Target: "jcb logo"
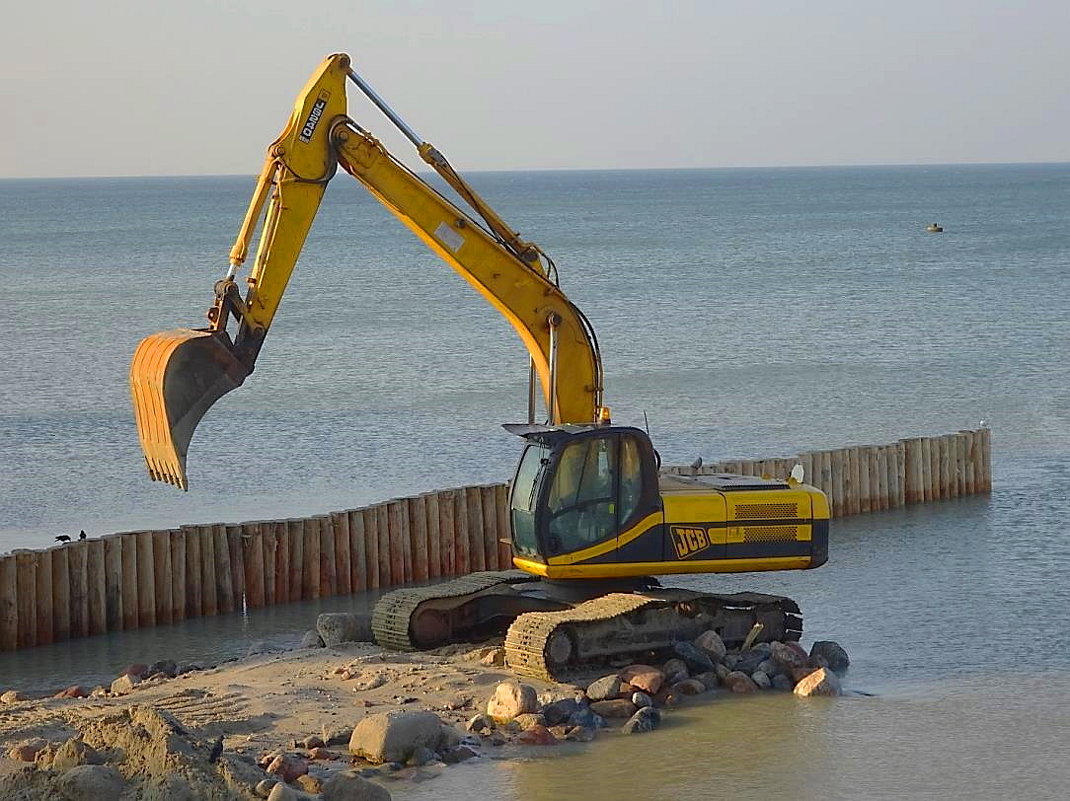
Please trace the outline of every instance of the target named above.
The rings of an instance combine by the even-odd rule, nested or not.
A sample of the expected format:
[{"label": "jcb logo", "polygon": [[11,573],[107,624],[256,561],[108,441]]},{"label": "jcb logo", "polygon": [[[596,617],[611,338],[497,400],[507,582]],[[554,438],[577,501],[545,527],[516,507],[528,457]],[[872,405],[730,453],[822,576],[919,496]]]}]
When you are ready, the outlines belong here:
[{"label": "jcb logo", "polygon": [[302,142],[308,143],[313,135],[321,119],[329,97],[329,93],[323,91],[315,102],[303,126],[298,138]]},{"label": "jcb logo", "polygon": [[711,544],[705,529],[693,527],[671,526],[670,531],[677,558],[682,559],[706,548]]}]

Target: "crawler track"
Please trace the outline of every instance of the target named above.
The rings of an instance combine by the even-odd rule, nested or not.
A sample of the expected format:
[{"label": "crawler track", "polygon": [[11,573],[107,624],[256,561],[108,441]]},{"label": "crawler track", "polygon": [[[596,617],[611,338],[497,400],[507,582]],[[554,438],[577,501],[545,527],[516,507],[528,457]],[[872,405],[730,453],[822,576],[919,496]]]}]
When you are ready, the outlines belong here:
[{"label": "crawler track", "polygon": [[714,594],[675,589],[664,589],[641,594],[614,593],[590,600],[572,608],[553,612],[531,612],[520,615],[508,630],[505,643],[507,665],[517,673],[548,681],[558,681],[571,670],[617,657],[670,648],[675,641],[691,639],[708,628],[716,629],[729,647],[740,644],[756,622],[764,624],[759,640],[798,640],[802,630],[802,620],[797,604],[789,598],[754,593]]}]

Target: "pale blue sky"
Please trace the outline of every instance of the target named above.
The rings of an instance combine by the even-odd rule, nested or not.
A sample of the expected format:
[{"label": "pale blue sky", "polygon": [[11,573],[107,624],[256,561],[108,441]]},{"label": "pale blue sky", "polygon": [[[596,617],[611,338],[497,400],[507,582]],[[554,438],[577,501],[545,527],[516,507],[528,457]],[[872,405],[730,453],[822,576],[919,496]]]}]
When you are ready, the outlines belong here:
[{"label": "pale blue sky", "polygon": [[[321,59],[332,51],[350,52],[356,66],[418,132],[441,148],[461,170],[1070,161],[1070,2],[1062,0],[989,1],[687,0],[642,3],[619,0],[450,0],[340,0],[330,3],[259,0],[156,2],[149,0],[53,0],[8,4],[0,33],[0,123],[6,133],[0,153],[0,177],[255,173],[265,146],[283,125],[295,94]],[[364,104],[353,104],[350,115],[381,136],[389,125]],[[392,149],[408,148],[385,136]]]}]

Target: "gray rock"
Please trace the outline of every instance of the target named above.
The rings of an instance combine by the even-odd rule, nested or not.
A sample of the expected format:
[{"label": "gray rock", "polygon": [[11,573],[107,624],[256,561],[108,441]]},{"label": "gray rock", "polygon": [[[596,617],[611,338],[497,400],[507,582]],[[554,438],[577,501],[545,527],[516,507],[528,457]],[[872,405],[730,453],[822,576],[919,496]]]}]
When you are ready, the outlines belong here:
[{"label": "gray rock", "polygon": [[739,659],[739,654],[729,653],[722,659],[722,665],[727,668],[729,672],[733,671]]},{"label": "gray rock", "polygon": [[673,649],[678,658],[686,664],[689,671],[693,673],[699,673],[714,670],[715,663],[705,651],[689,642],[682,641],[674,644]]},{"label": "gray rock", "polygon": [[597,737],[597,729],[577,726],[570,728],[566,735],[566,740],[578,742],[591,742]]},{"label": "gray rock", "polygon": [[123,674],[113,681],[110,688],[111,693],[117,695],[122,695],[130,692],[136,686],[141,683],[141,679],[137,676],[132,674]]},{"label": "gray rock", "polygon": [[687,664],[684,660],[677,658],[672,658],[665,662],[662,669],[666,677],[665,683],[670,685],[682,680],[689,678],[690,674]]},{"label": "gray rock", "polygon": [[474,746],[467,744],[462,744],[446,750],[441,753],[441,760],[447,764],[455,764],[479,756],[479,750]]},{"label": "gray rock", "polygon": [[273,779],[264,779],[256,784],[254,788],[254,794],[261,798],[267,798],[270,794],[272,790],[278,783],[278,781]]},{"label": "gray rock", "polygon": [[317,630],[308,630],[304,635],[300,644],[300,649],[319,648],[324,647],[324,642],[319,634]]},{"label": "gray rock", "polygon": [[693,678],[701,682],[704,686],[706,690],[712,690],[717,688],[721,683],[717,672],[715,670],[697,674]]},{"label": "gray rock", "polygon": [[272,788],[267,797],[267,801],[299,801],[305,796],[299,794],[293,789],[283,782],[277,782]]},{"label": "gray rock", "polygon": [[349,751],[374,763],[406,761],[420,746],[435,750],[439,748],[443,738],[442,721],[433,713],[425,711],[393,712],[367,716],[355,726],[349,745]]},{"label": "gray rock", "polygon": [[407,761],[408,765],[419,767],[425,765],[438,761],[438,755],[435,751],[423,746],[419,746],[413,752]]},{"label": "gray rock", "polygon": [[631,696],[632,703],[638,708],[653,706],[653,700],[648,694],[638,691]]},{"label": "gray rock", "polygon": [[470,732],[479,733],[488,732],[493,730],[494,725],[492,720],[486,715],[482,713],[478,713],[468,720],[465,726],[466,730]]},{"label": "gray rock", "polygon": [[626,734],[647,732],[656,729],[661,721],[661,714],[656,708],[650,706],[639,709],[622,727],[622,732]]},{"label": "gray rock", "polygon": [[544,707],[542,713],[546,721],[546,726],[552,726],[561,724],[568,720],[572,715],[582,709],[583,705],[574,698],[566,698],[554,702]]},{"label": "gray rock", "polygon": [[374,642],[374,636],[371,629],[371,615],[367,614],[345,613],[322,613],[317,619],[316,628],[326,647],[333,647],[343,642]]},{"label": "gray rock", "polygon": [[612,674],[599,679],[588,686],[586,692],[587,697],[592,701],[597,702],[616,698],[619,693],[621,685],[621,680],[618,674]]},{"label": "gray rock", "polygon": [[804,649],[796,642],[783,643],[774,641],[771,646],[770,660],[782,668],[779,672],[790,674],[794,669],[809,667],[809,658]]},{"label": "gray rock", "polygon": [[850,663],[847,652],[837,643],[833,641],[818,641],[813,644],[810,653],[810,658],[821,657],[834,673],[841,675],[847,672]]},{"label": "gray rock", "polygon": [[734,671],[750,674],[757,670],[762,661],[766,660],[767,654],[763,652],[752,649],[741,654],[735,664]]},{"label": "gray rock", "polygon": [[595,713],[588,707],[582,707],[570,715],[566,722],[569,726],[577,726],[591,728],[602,728],[606,726],[605,720],[599,715]]},{"label": "gray rock", "polygon": [[789,691],[793,690],[794,682],[792,678],[785,674],[778,674],[772,677],[772,685],[774,689],[784,691]]},{"label": "gray rock", "polygon": [[771,678],[776,675],[787,672],[784,667],[776,662],[772,659],[765,659],[757,666],[756,670],[762,672]]},{"label": "gray rock", "polygon": [[697,637],[694,641],[694,645],[706,653],[714,663],[722,661],[727,653],[727,649],[718,633],[712,630],[708,630]]},{"label": "gray rock", "polygon": [[148,668],[147,675],[151,676],[160,673],[164,674],[173,679],[178,673],[178,667],[175,661],[171,660],[161,660],[154,663]]},{"label": "gray rock", "polygon": [[101,801],[105,799],[118,799],[124,790],[125,784],[121,775],[111,766],[83,764],[69,769],[59,778],[57,785],[62,797],[68,801]]},{"label": "gray rock", "polygon": [[772,680],[768,674],[761,670],[756,670],[751,674],[751,678],[760,690],[770,689],[772,686]]},{"label": "gray rock", "polygon": [[352,735],[353,728],[346,726],[333,726],[329,727],[325,725],[321,730],[321,737],[325,746],[342,745],[347,744]]}]

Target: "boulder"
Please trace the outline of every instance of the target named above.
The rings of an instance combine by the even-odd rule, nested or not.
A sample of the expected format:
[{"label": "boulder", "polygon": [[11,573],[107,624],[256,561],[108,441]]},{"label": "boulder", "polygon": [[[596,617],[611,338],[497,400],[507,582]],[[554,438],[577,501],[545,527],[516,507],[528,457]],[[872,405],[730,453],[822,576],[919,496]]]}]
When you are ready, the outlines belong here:
[{"label": "boulder", "polygon": [[520,734],[517,738],[518,742],[529,745],[538,745],[542,746],[551,745],[556,745],[558,741],[556,737],[544,726],[536,725]]},{"label": "boulder", "polygon": [[347,770],[336,774],[323,783],[321,794],[322,801],[390,801],[391,796],[386,788],[362,778],[356,770]]},{"label": "boulder", "polygon": [[759,688],[750,676],[740,671],[733,671],[726,676],[724,682],[725,687],[732,692],[741,693],[750,693],[757,692]]},{"label": "boulder", "polygon": [[16,690],[9,690],[0,695],[0,703],[7,704],[12,704],[26,700],[27,700],[25,696]]},{"label": "boulder", "polygon": [[149,666],[141,663],[135,663],[128,666],[120,675],[128,675],[140,678],[150,675],[150,671]]},{"label": "boulder", "polygon": [[638,691],[632,694],[631,699],[632,703],[638,708],[641,708],[649,706],[653,706],[653,699],[648,694]]},{"label": "boulder", "polygon": [[324,647],[324,643],[317,630],[307,630],[304,635],[299,646],[300,649],[307,649]]},{"label": "boulder", "polygon": [[110,688],[110,692],[115,695],[120,695],[128,693],[142,681],[137,675],[126,673],[121,675],[113,681]]},{"label": "boulder", "polygon": [[256,784],[254,788],[254,793],[257,797],[266,798],[269,796],[273,789],[279,782],[274,779],[264,779]]},{"label": "boulder", "polygon": [[681,641],[674,644],[673,650],[677,657],[683,661],[691,673],[699,673],[714,670],[714,662],[706,652],[690,642]]},{"label": "boulder", "polygon": [[662,668],[665,678],[665,683],[672,684],[690,677],[690,675],[687,664],[682,659],[674,658],[665,662]]},{"label": "boulder", "polygon": [[570,726],[579,726],[593,728],[601,728],[606,725],[603,717],[595,713],[588,707],[581,707],[569,717],[566,723]]},{"label": "boulder", "polygon": [[353,731],[352,727],[344,726],[333,726],[329,727],[324,725],[321,730],[321,737],[325,746],[344,745],[348,743]]},{"label": "boulder", "polygon": [[707,691],[715,689],[720,685],[721,682],[716,670],[701,673],[694,676],[693,678],[701,682]]},{"label": "boulder", "polygon": [[513,721],[521,730],[526,730],[531,728],[536,725],[545,725],[546,721],[543,715],[539,713],[525,713],[516,717]]},{"label": "boulder", "polygon": [[756,670],[751,675],[751,679],[759,689],[764,690],[772,688],[772,681],[770,675],[761,670]]},{"label": "boulder", "polygon": [[656,668],[647,665],[635,664],[624,668],[619,674],[622,680],[630,684],[637,689],[652,695],[656,694],[665,680],[665,674]]},{"label": "boulder", "polygon": [[81,698],[88,697],[89,693],[80,685],[73,685],[59,692],[53,697],[62,699]]},{"label": "boulder", "polygon": [[589,699],[594,702],[603,701],[616,698],[620,692],[622,682],[620,676],[616,674],[612,674],[598,679],[587,687],[586,694]]},{"label": "boulder", "polygon": [[724,680],[732,671],[726,664],[718,663],[715,667],[714,673],[715,673],[719,683],[723,684]]},{"label": "boulder", "polygon": [[611,699],[594,702],[590,705],[590,710],[597,715],[607,718],[629,718],[637,711],[638,706],[629,699]]},{"label": "boulder", "polygon": [[647,732],[657,728],[661,720],[660,712],[652,706],[639,709],[622,727],[622,732],[626,734]]},{"label": "boulder", "polygon": [[680,695],[695,695],[700,694],[706,691],[706,687],[704,683],[696,679],[685,679],[672,685],[671,692]]},{"label": "boulder", "polygon": [[772,687],[777,690],[784,691],[792,691],[795,683],[791,677],[784,674],[778,674],[772,678]]},{"label": "boulder", "polygon": [[278,777],[282,782],[290,783],[308,772],[308,765],[305,759],[290,754],[278,754],[269,764],[265,770],[269,774]]},{"label": "boulder", "polygon": [[545,719],[547,725],[551,726],[560,724],[566,721],[575,713],[583,709],[585,705],[575,698],[565,698],[553,702],[544,707],[542,713]]},{"label": "boulder", "polygon": [[52,762],[53,769],[59,772],[63,772],[75,767],[85,765],[101,765],[104,761],[103,757],[94,749],[78,738],[72,738],[63,743],[57,751]]},{"label": "boulder", "polygon": [[789,673],[794,669],[808,666],[809,662],[808,656],[802,648],[794,643],[786,643],[776,642],[771,645],[770,661],[783,668],[780,672]]},{"label": "boulder", "polygon": [[562,700],[570,700],[582,703],[585,698],[585,694],[584,689],[573,685],[561,684],[543,691],[538,694],[538,702],[540,706],[546,706]]},{"label": "boulder", "polygon": [[694,641],[694,645],[707,654],[711,660],[715,663],[721,662],[727,653],[727,649],[718,633],[712,630],[709,630],[699,635]]},{"label": "boulder", "polygon": [[591,742],[597,737],[597,729],[579,726],[569,728],[565,738],[570,741],[581,742]]},{"label": "boulder", "polygon": [[170,678],[173,678],[178,675],[178,667],[176,662],[172,660],[160,660],[150,665],[147,671],[147,675],[153,675],[161,672]]},{"label": "boulder", "polygon": [[784,667],[776,662],[771,658],[767,658],[757,666],[756,671],[760,671],[770,678],[774,676],[782,673],[786,674],[790,672],[790,669]]},{"label": "boulder", "polygon": [[374,637],[371,627],[371,615],[351,613],[338,612],[320,614],[317,619],[316,629],[326,647],[333,647],[343,642],[374,642]]},{"label": "boulder", "polygon": [[479,750],[474,745],[466,743],[462,743],[441,751],[441,760],[447,764],[456,764],[479,756]]},{"label": "boulder", "polygon": [[813,644],[810,653],[811,661],[817,657],[824,659],[827,667],[837,674],[842,675],[849,669],[849,658],[846,651],[837,643],[833,641],[818,641]]},{"label": "boulder", "polygon": [[300,801],[301,798],[295,790],[289,787],[283,782],[277,782],[271,789],[267,797],[267,801]]},{"label": "boulder", "polygon": [[407,761],[408,765],[418,767],[439,761],[438,753],[424,746],[419,746],[413,752]]},{"label": "boulder", "polygon": [[311,735],[298,742],[298,746],[309,750],[325,746],[325,741],[319,735]]},{"label": "boulder", "polygon": [[305,792],[311,795],[318,795],[322,788],[322,783],[320,779],[309,774],[304,774],[295,779],[295,784],[301,788]]},{"label": "boulder", "polygon": [[466,730],[477,734],[488,733],[493,729],[493,722],[488,716],[482,713],[478,713],[468,720],[465,726]]},{"label": "boulder", "polygon": [[740,654],[733,668],[734,671],[741,672],[748,675],[754,672],[758,667],[769,655],[765,652],[751,649]]},{"label": "boulder", "polygon": [[434,713],[424,711],[396,712],[370,715],[361,720],[355,727],[349,743],[349,751],[374,763],[405,762],[419,746],[423,746],[436,751],[443,739],[442,722]]},{"label": "boulder", "polygon": [[833,697],[841,694],[841,685],[835,673],[829,669],[819,668],[802,679],[794,688],[794,694],[801,697],[820,696],[828,696]]},{"label": "boulder", "polygon": [[118,799],[125,789],[125,783],[119,772],[110,766],[86,764],[74,767],[66,771],[57,781],[57,786],[62,798],[68,801],[101,801],[105,799]]},{"label": "boulder", "polygon": [[510,680],[498,684],[492,697],[488,702],[486,712],[493,720],[499,723],[505,723],[525,713],[533,713],[538,711],[537,693],[534,688],[529,685]]}]

